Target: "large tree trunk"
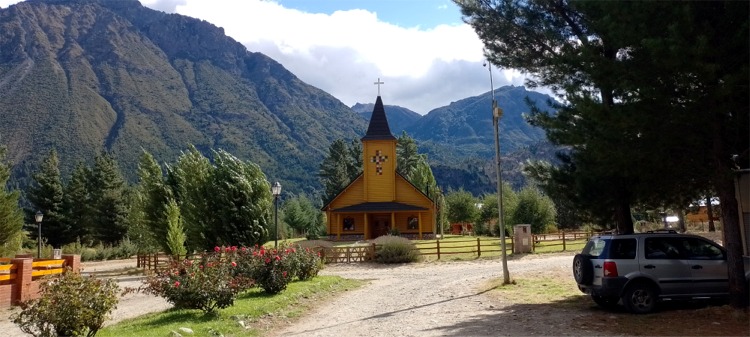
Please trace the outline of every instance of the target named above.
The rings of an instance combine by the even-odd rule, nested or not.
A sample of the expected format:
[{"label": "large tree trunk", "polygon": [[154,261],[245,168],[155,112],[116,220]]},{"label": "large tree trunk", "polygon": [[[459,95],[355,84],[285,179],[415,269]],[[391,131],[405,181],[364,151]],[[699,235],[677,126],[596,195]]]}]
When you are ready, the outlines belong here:
[{"label": "large tree trunk", "polygon": [[619,201],[615,209],[615,213],[614,215],[618,234],[630,234],[634,233],[634,227],[630,210],[630,203],[623,201]]},{"label": "large tree trunk", "polygon": [[711,202],[711,196],[707,194],[706,199],[706,210],[708,219],[709,227],[709,232],[715,232],[716,230],[715,225],[713,220],[714,218],[713,210]]},{"label": "large tree trunk", "polygon": [[739,212],[735,195],[735,187],[732,179],[728,179],[716,183],[717,190],[720,201],[724,245],[727,250],[727,259],[729,274],[730,306],[737,308],[743,308],[748,306],[748,293],[747,282],[745,278],[744,263],[742,253],[743,252],[740,229],[739,218]]}]

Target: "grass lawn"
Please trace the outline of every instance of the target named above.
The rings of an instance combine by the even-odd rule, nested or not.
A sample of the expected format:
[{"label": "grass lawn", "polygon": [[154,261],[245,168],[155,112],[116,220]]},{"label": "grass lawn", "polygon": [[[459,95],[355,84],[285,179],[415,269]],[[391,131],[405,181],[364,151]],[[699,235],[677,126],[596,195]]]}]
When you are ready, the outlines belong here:
[{"label": "grass lawn", "polygon": [[338,293],[359,287],[364,282],[332,276],[319,276],[310,280],[290,283],[285,291],[276,295],[265,294],[261,289],[255,288],[239,295],[233,306],[220,310],[214,314],[205,315],[199,310],[181,310],[173,309],[158,313],[149,314],[133,319],[124,321],[101,330],[96,336],[138,337],[143,336],[169,336],[172,330],[177,332],[181,328],[190,328],[197,336],[257,336],[280,319],[284,321],[298,316],[309,310],[321,301]]}]

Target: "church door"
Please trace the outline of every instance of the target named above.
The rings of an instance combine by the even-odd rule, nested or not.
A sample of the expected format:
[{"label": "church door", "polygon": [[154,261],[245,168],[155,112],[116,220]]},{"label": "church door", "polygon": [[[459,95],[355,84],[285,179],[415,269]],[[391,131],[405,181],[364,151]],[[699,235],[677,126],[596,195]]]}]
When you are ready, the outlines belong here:
[{"label": "church door", "polygon": [[386,235],[390,232],[390,216],[372,216],[373,223],[372,232],[372,238],[375,238]]}]

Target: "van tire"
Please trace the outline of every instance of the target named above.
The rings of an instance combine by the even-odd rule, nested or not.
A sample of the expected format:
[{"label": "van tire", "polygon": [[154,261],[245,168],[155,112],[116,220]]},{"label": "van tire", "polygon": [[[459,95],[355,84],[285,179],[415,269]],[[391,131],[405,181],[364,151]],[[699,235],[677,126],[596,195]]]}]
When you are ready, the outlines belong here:
[{"label": "van tire", "polygon": [[573,260],[573,274],[575,279],[578,284],[586,285],[590,285],[593,280],[593,266],[590,260],[590,256],[582,254],[576,254]]}]

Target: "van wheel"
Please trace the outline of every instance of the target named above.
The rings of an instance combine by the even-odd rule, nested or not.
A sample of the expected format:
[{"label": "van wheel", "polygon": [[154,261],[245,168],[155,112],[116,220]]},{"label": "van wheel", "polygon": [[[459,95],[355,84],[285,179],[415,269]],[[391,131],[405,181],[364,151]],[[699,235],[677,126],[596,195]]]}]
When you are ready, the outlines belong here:
[{"label": "van wheel", "polygon": [[573,273],[575,281],[579,284],[588,285],[592,283],[593,279],[593,267],[589,256],[581,254],[576,254],[573,260]]},{"label": "van wheel", "polygon": [[591,296],[594,302],[601,307],[607,309],[613,309],[617,308],[620,298],[612,296],[602,296],[594,295],[592,294]]},{"label": "van wheel", "polygon": [[653,286],[643,283],[638,284],[634,284],[628,287],[624,293],[622,299],[624,306],[631,312],[637,314],[643,314],[652,312],[655,309],[657,300],[657,292]]}]

